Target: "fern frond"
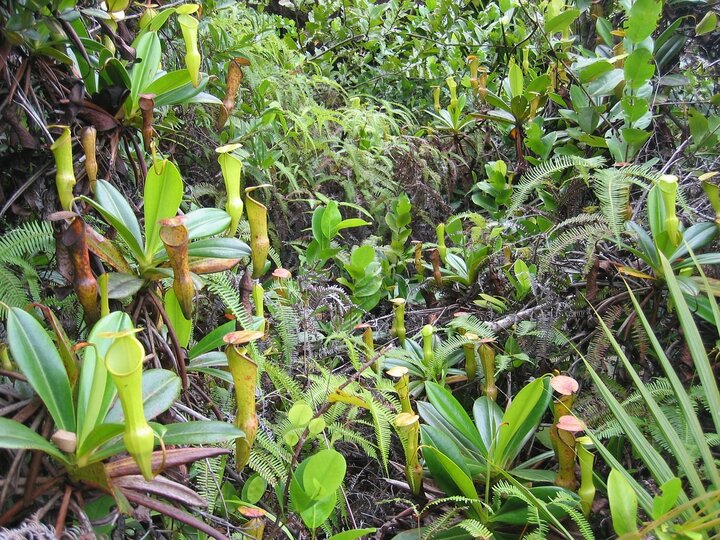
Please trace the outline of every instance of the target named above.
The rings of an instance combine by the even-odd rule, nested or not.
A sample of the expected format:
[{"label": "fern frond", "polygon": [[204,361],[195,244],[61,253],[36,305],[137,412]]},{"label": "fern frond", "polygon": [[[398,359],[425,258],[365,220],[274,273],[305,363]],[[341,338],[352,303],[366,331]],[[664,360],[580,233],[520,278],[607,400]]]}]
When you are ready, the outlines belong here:
[{"label": "fern frond", "polygon": [[581,174],[587,174],[586,170],[595,169],[603,165],[605,161],[603,157],[583,158],[576,156],[562,155],[555,157],[528,171],[522,178],[519,183],[514,189],[510,205],[508,209],[508,214],[511,215],[525,202],[533,190],[548,182],[554,174],[567,169],[574,168],[580,169]]}]

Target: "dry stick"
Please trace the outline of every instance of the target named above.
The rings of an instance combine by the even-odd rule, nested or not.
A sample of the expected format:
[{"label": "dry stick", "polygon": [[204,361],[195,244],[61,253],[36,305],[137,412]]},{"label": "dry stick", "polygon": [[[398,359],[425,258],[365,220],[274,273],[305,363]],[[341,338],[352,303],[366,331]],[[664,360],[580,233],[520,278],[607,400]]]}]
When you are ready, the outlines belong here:
[{"label": "dry stick", "polygon": [[193,387],[200,395],[204,399],[208,405],[212,410],[218,420],[223,421],[225,420],[224,415],[210,397],[198,384],[192,383]]},{"label": "dry stick", "polygon": [[41,167],[21,186],[14,191],[0,211],[0,217],[2,217],[15,201],[21,197],[25,191],[31,187],[37,180],[47,172],[50,167],[51,162],[49,161]]},{"label": "dry stick", "polygon": [[68,508],[73,490],[71,486],[66,486],[59,512],[56,520],[55,529],[56,533],[56,538],[61,538],[65,524]]},{"label": "dry stick", "polygon": [[507,316],[497,321],[485,321],[484,324],[488,326],[494,332],[507,329],[519,322],[529,318],[537,312],[549,307],[552,303],[548,302],[548,303],[541,304],[518,312]]},{"label": "dry stick", "polygon": [[[44,452],[34,449],[27,476],[27,483],[23,499],[26,506],[28,506],[33,502],[32,491],[32,486],[35,485],[40,472],[40,468]],[[47,439],[52,428],[52,422],[46,420],[43,424],[41,433],[40,433],[43,438]],[[45,417],[44,411],[40,416]]]},{"label": "dry stick", "polygon": [[[292,478],[293,469],[299,458],[303,446],[306,441],[309,434],[309,429],[307,426],[302,433],[297,444],[295,446],[293,454],[286,479],[283,495],[283,501],[288,499],[290,485]],[[377,360],[390,348],[386,345],[370,359],[360,366],[360,369],[343,383],[337,387],[336,391],[341,391],[352,383],[357,381],[366,370],[374,365]],[[312,418],[320,418],[334,403],[326,401],[318,410]],[[281,517],[279,512],[270,532],[270,537],[273,538],[278,531]]]},{"label": "dry stick", "polygon": [[[6,475],[6,479],[8,480],[14,477],[22,464],[26,450],[19,450],[14,459]],[[7,481],[0,493],[0,508],[4,505],[12,482]],[[43,418],[43,414],[38,414],[30,426],[33,431],[38,427]],[[25,504],[24,499],[19,502],[24,506]]]},{"label": "dry stick", "polygon": [[[0,516],[0,526],[3,526],[15,518],[16,515],[24,508],[24,504],[21,499],[10,508],[6,512]],[[37,499],[50,489],[60,482],[66,476],[63,474],[40,486],[33,494],[33,498]]]},{"label": "dry stick", "polygon": [[150,290],[149,296],[162,318],[164,323],[168,329],[168,333],[172,341],[175,352],[178,373],[181,378],[183,391],[187,393],[188,387],[187,372],[185,362],[185,356],[174,328],[162,304],[156,296],[154,292]]},{"label": "dry stick", "polygon": [[175,507],[129,489],[127,490],[122,490],[123,495],[130,501],[161,513],[173,519],[186,524],[218,540],[229,540],[228,537],[218,531],[214,528],[189,514]]}]

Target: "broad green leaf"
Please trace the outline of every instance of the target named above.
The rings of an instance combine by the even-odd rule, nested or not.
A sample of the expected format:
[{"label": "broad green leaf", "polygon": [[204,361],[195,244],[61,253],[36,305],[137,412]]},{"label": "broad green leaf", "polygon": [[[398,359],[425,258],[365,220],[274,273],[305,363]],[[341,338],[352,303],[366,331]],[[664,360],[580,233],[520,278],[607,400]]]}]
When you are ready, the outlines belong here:
[{"label": "broad green leaf", "polygon": [[655,71],[655,67],[652,61],[652,53],[648,50],[644,48],[639,48],[632,52],[629,57],[625,59],[624,70],[624,76],[629,87],[633,89],[637,89],[644,85],[653,75]]},{"label": "broad green leaf", "polygon": [[125,312],[112,312],[99,320],[94,326],[87,339],[89,345],[83,349],[83,358],[78,386],[77,403],[78,447],[85,447],[84,441],[91,433],[104,419],[116,395],[116,390],[113,380],[109,375],[105,366],[104,357],[114,338],[104,336],[133,328],[132,320]]},{"label": "broad green leaf", "polygon": [[56,347],[43,327],[31,314],[13,306],[7,313],[7,338],[11,354],[21,371],[47,408],[57,427],[66,431],[75,432],[76,424],[74,403],[67,373]]},{"label": "broad green leaf", "polygon": [[336,227],[333,236],[340,231],[345,229],[358,227],[368,225],[370,224],[366,221],[359,218],[348,218],[350,219],[345,219],[340,222]]},{"label": "broad green leaf", "polygon": [[176,334],[179,343],[183,348],[187,348],[192,332],[192,320],[185,319],[173,288],[168,288],[165,294],[164,305],[169,320]]},{"label": "broad green leaf", "polygon": [[490,453],[490,449],[495,441],[497,436],[498,430],[501,424],[503,413],[497,403],[489,399],[484,395],[475,401],[473,408],[473,414],[476,426],[483,443],[482,448],[483,454],[487,457]]},{"label": "broad green leaf", "polygon": [[214,444],[220,443],[246,436],[243,431],[229,422],[213,421],[207,421],[195,421],[176,423],[165,425],[165,431],[162,438],[166,445],[191,445]]},{"label": "broad green leaf", "polygon": [[292,425],[299,427],[305,427],[313,417],[313,410],[310,406],[303,402],[299,402],[294,405],[291,408],[288,412],[288,419]]},{"label": "broad green leaf", "polygon": [[484,444],[473,422],[460,404],[448,390],[436,383],[428,381],[425,385],[428,400],[435,408],[442,418],[443,418],[456,429],[478,449],[483,448]]},{"label": "broad green leaf", "polygon": [[[667,259],[672,263],[683,257],[686,257],[690,249],[693,251],[705,246],[715,239],[720,231],[717,224],[708,222],[694,224],[683,232],[683,241],[673,253]],[[692,266],[692,261],[690,260],[690,264],[685,266]]]},{"label": "broad green leaf", "polygon": [[568,29],[571,24],[577,19],[580,14],[580,9],[571,8],[566,10],[545,23],[545,32],[548,34],[553,34],[559,32],[563,32]]},{"label": "broad green leaf", "polygon": [[267,481],[257,473],[255,473],[248,478],[243,485],[241,496],[242,500],[250,504],[257,504],[261,499],[267,489],[268,485]]},{"label": "broad green leaf", "polygon": [[146,89],[154,80],[160,64],[162,51],[160,40],[156,32],[149,32],[139,37],[139,38],[134,44],[136,52],[136,61],[130,73],[131,84],[129,101],[130,105],[128,116],[132,116],[137,110],[139,93],[144,93]]},{"label": "broad green leaf", "polygon": [[313,499],[324,499],[334,494],[341,484],[344,479],[346,471],[346,463],[344,457],[340,453],[333,449],[323,449],[307,459],[307,463],[303,472],[303,487],[306,493]]},{"label": "broad green leaf", "polygon": [[81,444],[79,444],[76,452],[78,457],[84,456],[86,454],[91,452],[113,439],[122,435],[124,431],[124,424],[103,423],[95,426],[86,438],[84,438]]},{"label": "broad green leaf", "polygon": [[[212,351],[210,352],[206,352],[194,357],[188,365],[189,368],[208,367],[224,367],[228,365],[226,354],[219,351]],[[231,321],[233,327],[231,331],[235,331],[235,321]]]},{"label": "broad green leaf", "polygon": [[223,233],[229,226],[231,219],[228,213],[222,209],[212,208],[201,208],[185,214],[185,225],[188,231],[189,239],[193,240]]},{"label": "broad green leaf", "polygon": [[171,92],[187,84],[191,83],[190,75],[186,68],[165,73],[156,78],[146,89],[146,93],[155,94],[155,106],[169,105],[169,103],[158,103],[158,99],[168,92]]},{"label": "broad green leaf", "polygon": [[369,534],[376,532],[377,528],[368,528],[364,529],[355,529],[338,533],[328,538],[328,540],[355,540],[364,537]]},{"label": "broad green leaf", "polygon": [[145,241],[145,260],[148,262],[152,261],[153,256],[162,244],[160,237],[160,220],[175,217],[178,211],[182,199],[184,186],[180,173],[174,163],[166,159],[157,164],[150,167],[147,174],[144,193]]},{"label": "broad green leaf", "polygon": [[547,377],[542,377],[526,385],[513,399],[503,416],[495,448],[491,458],[495,466],[506,469],[516,457],[528,439],[532,437],[546,411],[551,399],[551,391]]},{"label": "broad green leaf", "polygon": [[19,422],[6,418],[0,416],[0,448],[13,449],[39,450],[55,458],[63,463],[68,463],[67,459],[59,449],[34,431]]},{"label": "broad green leaf", "polygon": [[682,489],[682,483],[680,479],[676,477],[666,482],[660,487],[661,493],[655,496],[653,502],[653,508],[652,519],[659,520],[667,513],[671,511],[676,505],[677,501]]},{"label": "broad green leaf", "polygon": [[144,280],[134,275],[116,272],[108,272],[108,298],[113,299],[120,299],[120,300],[134,296],[146,283]]},{"label": "broad green leaf", "polygon": [[321,228],[322,236],[327,239],[330,240],[338,233],[338,226],[342,220],[342,217],[336,202],[331,200],[327,205],[322,215],[320,224]]},{"label": "broad green leaf", "polygon": [[484,512],[472,479],[454,462],[438,450],[429,446],[425,446],[422,451],[424,457],[432,459],[446,471],[448,477],[450,477],[455,485],[458,493],[467,498],[473,500],[471,506],[477,518],[482,519]]},{"label": "broad green leaf", "polygon": [[524,79],[521,67],[512,59],[510,63],[508,78],[510,87],[510,95],[511,99],[523,95]]},{"label": "broad green leaf", "polygon": [[319,527],[327,520],[334,510],[336,503],[336,494],[335,493],[324,499],[318,500],[314,500],[310,506],[301,512],[301,517],[306,526],[313,530]]},{"label": "broad green leaf", "polygon": [[695,28],[696,36],[701,36],[713,32],[717,28],[718,18],[716,13],[710,9],[705,15],[697,24]]},{"label": "broad green leaf", "polygon": [[200,258],[204,257],[232,259],[240,259],[249,256],[251,252],[250,247],[244,242],[236,238],[207,238],[191,242],[188,248],[189,257],[196,257]]},{"label": "broad green leaf", "polygon": [[[191,258],[209,258],[232,259],[241,259],[250,256],[251,251],[249,246],[244,242],[236,238],[220,237],[214,237],[212,238],[204,238],[190,243],[188,247],[188,253]],[[167,259],[167,254],[164,248],[161,248],[155,255],[153,262],[156,265],[161,263]],[[200,286],[195,288],[202,289],[202,282]],[[167,276],[173,276],[171,272]]]},{"label": "broad green leaf", "polygon": [[[146,419],[150,420],[170,408],[179,396],[181,388],[181,382],[179,377],[170,371],[163,369],[152,369],[144,371],[142,383],[143,406]],[[117,400],[106,416],[105,422],[112,423],[119,423],[123,422],[124,416],[119,400]]]},{"label": "broad green leaf", "polygon": [[93,206],[118,233],[131,250],[135,258],[139,261],[143,259],[142,238],[140,228],[134,212],[123,195],[107,181],[99,179],[96,184],[95,201],[82,196],[81,199]]},{"label": "broad green leaf", "polygon": [[215,328],[209,333],[204,336],[197,344],[190,349],[188,355],[191,360],[196,358],[205,353],[224,346],[223,336],[235,330],[236,325],[235,321],[230,321]]},{"label": "broad green leaf", "polygon": [[621,536],[625,534],[638,532],[637,524],[638,516],[638,504],[637,497],[630,484],[626,481],[625,477],[613,469],[609,475],[607,484],[608,492],[608,496],[612,519],[613,527],[617,535]]},{"label": "broad green leaf", "polygon": [[656,29],[659,17],[662,11],[663,4],[662,0],[635,0],[628,14],[625,24],[625,37],[635,43],[640,43],[652,34]]}]

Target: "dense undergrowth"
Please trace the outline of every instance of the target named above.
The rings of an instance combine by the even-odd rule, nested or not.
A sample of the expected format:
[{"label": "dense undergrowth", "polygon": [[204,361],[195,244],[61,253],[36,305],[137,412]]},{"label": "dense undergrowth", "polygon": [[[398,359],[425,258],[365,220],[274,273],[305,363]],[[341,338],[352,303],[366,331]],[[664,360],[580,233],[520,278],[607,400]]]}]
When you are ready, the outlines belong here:
[{"label": "dense undergrowth", "polygon": [[720,329],[718,141],[718,6],[702,0],[543,1],[357,0],[131,4],[125,0],[18,0],[0,5],[0,224],[0,538],[374,538],[378,539],[713,538],[720,534],[720,395],[717,382]]}]

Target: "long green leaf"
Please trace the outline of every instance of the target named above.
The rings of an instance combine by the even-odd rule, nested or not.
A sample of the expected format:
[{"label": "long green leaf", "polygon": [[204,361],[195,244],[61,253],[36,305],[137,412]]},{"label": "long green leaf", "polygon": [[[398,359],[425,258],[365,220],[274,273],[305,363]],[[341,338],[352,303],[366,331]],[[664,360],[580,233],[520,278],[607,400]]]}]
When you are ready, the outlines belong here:
[{"label": "long green leaf", "polygon": [[[596,313],[597,317],[602,329],[639,392],[665,438],[673,455],[676,459],[679,467],[683,470],[697,495],[705,493],[705,489],[691,458],[684,443],[638,374],[603,319]],[[630,294],[639,317],[644,315],[631,290]],[[659,352],[655,349],[659,356],[664,353],[658,343]]]},{"label": "long green leaf", "polygon": [[215,444],[246,436],[242,430],[230,423],[217,421],[191,421],[193,422],[176,423],[165,426],[166,430],[163,436],[163,440],[166,445]]},{"label": "long green leaf", "polygon": [[149,168],[146,180],[144,194],[145,240],[145,262],[150,263],[155,253],[161,245],[159,220],[175,217],[178,211],[183,195],[183,182],[179,171],[173,162],[167,159]]},{"label": "long green leaf", "polygon": [[615,457],[613,453],[606,447],[602,443],[594,434],[591,429],[586,432],[592,440],[594,446],[598,453],[609,466],[622,474],[635,492],[639,502],[644,511],[651,515],[653,507],[653,498],[647,491],[624,467]]},{"label": "long green leaf", "polygon": [[130,77],[131,83],[129,101],[130,105],[129,116],[136,112],[138,105],[138,96],[146,90],[154,80],[160,64],[162,51],[160,40],[156,32],[149,32],[140,37],[134,45],[136,50],[136,58],[137,62],[133,67],[130,73]]},{"label": "long green leaf", "polygon": [[[626,284],[637,315],[641,323],[671,386],[689,432],[702,458],[706,468],[706,473],[715,485],[720,485],[720,475],[703,430],[685,387],[681,381],[658,339],[632,290]],[[684,469],[690,468],[696,477],[698,475],[690,461],[684,461],[680,455],[676,455],[679,465]],[[695,496],[705,491],[703,487],[700,491],[695,490]],[[692,482],[694,487],[696,482]]]},{"label": "long green leaf", "polygon": [[54,344],[41,324],[31,314],[14,307],[9,310],[7,322],[8,343],[12,356],[23,374],[44,403],[58,428],[72,432],[76,430],[75,413],[70,384],[66,370]]},{"label": "long green leaf", "polygon": [[139,225],[134,212],[123,195],[108,182],[97,179],[95,196],[97,201],[83,196],[79,198],[94,207],[112,227],[116,229],[119,234],[129,247],[137,261],[141,261],[143,257],[142,242],[142,236]]},{"label": "long green leaf", "polygon": [[429,381],[425,384],[428,400],[442,416],[448,422],[479,449],[483,448],[483,442],[473,422],[460,404],[451,393],[440,385]]},{"label": "long green leaf", "polygon": [[229,226],[231,219],[228,213],[222,209],[210,208],[201,208],[185,214],[185,225],[188,231],[188,235],[190,240],[216,235],[225,231]]},{"label": "long green leaf", "polygon": [[428,446],[423,448],[423,456],[431,458],[444,469],[455,485],[459,493],[465,497],[472,500],[471,506],[477,518],[484,521],[485,513],[472,479],[454,462],[437,449]]},{"label": "long green leaf", "polygon": [[623,475],[614,469],[609,474],[607,485],[609,502],[612,518],[613,527],[616,533],[620,536],[630,533],[637,533],[638,509],[637,510],[638,503],[637,496]]},{"label": "long green leaf", "polygon": [[548,378],[544,377],[535,380],[527,385],[516,395],[504,414],[498,435],[497,442],[491,454],[491,461],[499,468],[506,469],[516,457],[528,439],[534,435],[535,431],[546,411],[552,397]]},{"label": "long green leaf", "polygon": [[675,476],[668,465],[652,444],[648,441],[635,423],[605,384],[589,362],[581,356],[588,372],[599,391],[600,395],[608,406],[613,415],[618,421],[625,434],[660,485]]},{"label": "long green leaf", "polygon": [[51,443],[26,426],[16,421],[2,417],[0,417],[0,448],[13,449],[39,450],[55,458],[64,463],[68,463],[67,459],[60,450]]},{"label": "long green leaf", "polygon": [[708,402],[708,407],[714,424],[715,432],[720,434],[720,393],[717,382],[707,355],[702,338],[700,335],[691,313],[679,287],[669,262],[665,257],[660,256],[666,278],[666,282],[676,309],[678,318],[684,334],[685,339]]}]

